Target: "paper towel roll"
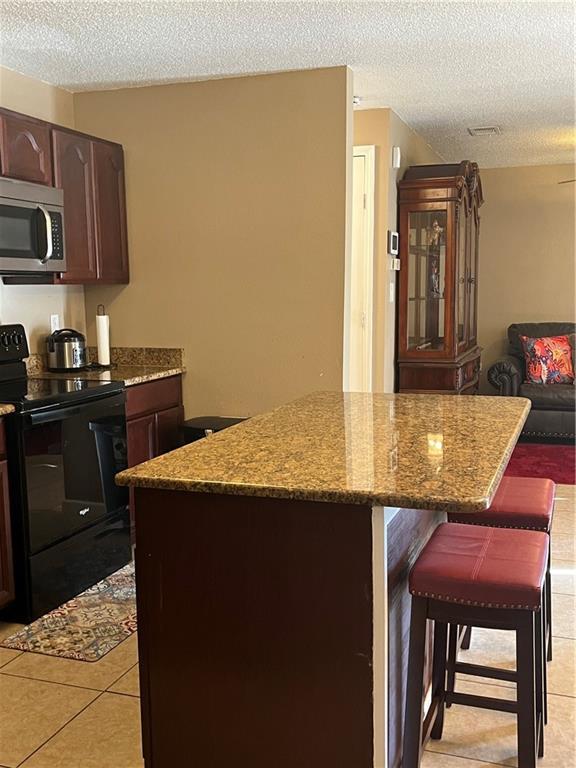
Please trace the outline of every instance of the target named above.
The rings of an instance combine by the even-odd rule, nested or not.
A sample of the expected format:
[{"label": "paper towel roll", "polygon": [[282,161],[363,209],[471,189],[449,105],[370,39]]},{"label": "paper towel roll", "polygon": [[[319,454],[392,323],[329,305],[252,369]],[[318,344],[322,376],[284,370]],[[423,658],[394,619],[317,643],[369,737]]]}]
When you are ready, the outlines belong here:
[{"label": "paper towel roll", "polygon": [[104,314],[99,313],[96,317],[97,347],[98,353],[98,363],[102,365],[110,365],[110,351],[109,328],[109,316]]}]

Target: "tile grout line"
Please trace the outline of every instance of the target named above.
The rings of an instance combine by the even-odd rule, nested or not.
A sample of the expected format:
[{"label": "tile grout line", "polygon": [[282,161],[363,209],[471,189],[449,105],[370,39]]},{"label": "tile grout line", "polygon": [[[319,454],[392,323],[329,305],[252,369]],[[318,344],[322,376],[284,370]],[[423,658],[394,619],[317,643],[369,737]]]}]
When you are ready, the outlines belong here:
[{"label": "tile grout line", "polygon": [[[26,762],[29,760],[76,719],[91,706],[106,694],[109,693],[112,695],[123,695],[121,694],[114,694],[114,692],[110,692],[105,690],[106,691],[100,691],[98,695],[78,712],[74,716],[58,729],[31,753],[25,757],[25,759],[13,768],[25,768]],[[128,696],[128,698],[138,698],[140,697]]]},{"label": "tile grout line", "polygon": [[425,751],[431,754],[442,755],[456,758],[460,760],[481,765],[487,765],[506,766],[506,763],[493,762],[488,760],[477,760],[474,758],[465,757],[448,752],[438,751],[437,750],[425,749]]},{"label": "tile grout line", "polygon": [[[122,678],[130,672],[139,665],[139,661],[137,661],[122,674],[118,679],[114,681],[106,688],[106,692],[117,693],[121,692],[112,691],[110,690],[112,686],[117,684]],[[126,695],[130,695],[134,696],[134,694],[124,694]],[[140,698],[139,694],[137,698]]]},{"label": "tile grout line", "polygon": [[[0,670],[1,670],[12,662],[14,661],[21,656],[24,652],[25,651],[19,651],[15,657],[11,659],[0,665]],[[0,645],[0,650],[13,650],[11,649],[5,649],[1,646]],[[0,765],[0,768],[4,767]]]},{"label": "tile grout line", "polygon": [[[104,694],[110,691],[105,690],[103,691],[97,691],[98,695],[87,704],[65,723],[53,733],[41,744],[32,752],[25,757],[15,768],[20,768],[34,755],[45,746],[57,735],[93,704],[101,698]],[[119,681],[133,666],[123,672],[119,677],[115,679],[112,685]],[[20,679],[35,679],[33,678],[22,678],[22,676],[10,675],[12,677],[17,677]],[[96,689],[85,688],[83,689],[96,692]],[[81,686],[76,686],[70,685],[67,687],[82,688]],[[55,685],[60,685],[60,683],[51,683]],[[50,681],[41,681],[44,682],[52,682]]]},{"label": "tile grout line", "polygon": [[25,765],[25,763],[47,744],[52,739],[57,735],[90,706],[100,698],[106,691],[101,691],[98,696],[97,696],[87,704],[65,723],[53,733],[40,745],[22,760],[15,768],[20,768]]},{"label": "tile grout line", "polygon": [[87,690],[102,693],[108,689],[96,688],[86,685],[81,685],[72,683],[68,683],[50,680],[40,677],[32,677],[21,674],[17,674],[12,672],[4,671],[0,667],[0,675],[16,678],[47,683],[69,687],[76,689]]}]

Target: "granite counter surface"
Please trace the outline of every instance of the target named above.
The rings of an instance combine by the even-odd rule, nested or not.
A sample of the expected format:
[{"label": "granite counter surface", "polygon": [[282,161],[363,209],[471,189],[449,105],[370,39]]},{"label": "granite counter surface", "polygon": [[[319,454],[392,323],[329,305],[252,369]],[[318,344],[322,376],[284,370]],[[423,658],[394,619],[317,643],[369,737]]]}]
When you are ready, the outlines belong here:
[{"label": "granite counter surface", "polygon": [[126,387],[132,386],[160,379],[183,374],[186,370],[180,366],[129,365],[119,364],[107,370],[84,370],[54,373],[43,371],[30,375],[29,378],[58,378],[103,381],[123,381]]},{"label": "granite counter surface", "polygon": [[396,395],[323,392],[315,393],[118,474],[116,479],[119,485],[186,491],[443,510],[479,511],[489,507],[531,406],[525,398],[434,395]]},{"label": "granite counter surface", "polygon": [[7,415],[14,412],[15,410],[14,406],[9,404],[4,404],[0,403],[0,417]]}]

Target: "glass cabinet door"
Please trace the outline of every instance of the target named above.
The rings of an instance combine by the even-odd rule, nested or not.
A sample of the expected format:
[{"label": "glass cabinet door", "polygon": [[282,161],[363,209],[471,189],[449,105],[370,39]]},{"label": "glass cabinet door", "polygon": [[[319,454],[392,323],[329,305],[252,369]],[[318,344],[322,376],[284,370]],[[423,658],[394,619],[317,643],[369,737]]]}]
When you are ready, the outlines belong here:
[{"label": "glass cabinet door", "polygon": [[473,210],[471,217],[470,237],[471,245],[470,268],[468,281],[469,285],[468,306],[468,335],[470,344],[475,343],[477,334],[476,322],[477,318],[476,305],[478,253],[479,237],[479,221],[477,211]]},{"label": "glass cabinet door", "polygon": [[447,220],[447,210],[413,211],[409,212],[408,233],[407,299],[407,332],[406,347],[408,351],[431,351],[444,349],[445,345],[446,238]]},{"label": "glass cabinet door", "polygon": [[456,292],[457,332],[458,348],[462,347],[466,345],[467,301],[468,286],[467,279],[467,256],[469,247],[468,238],[467,217],[465,208],[462,204],[458,211],[458,231],[457,254]]}]

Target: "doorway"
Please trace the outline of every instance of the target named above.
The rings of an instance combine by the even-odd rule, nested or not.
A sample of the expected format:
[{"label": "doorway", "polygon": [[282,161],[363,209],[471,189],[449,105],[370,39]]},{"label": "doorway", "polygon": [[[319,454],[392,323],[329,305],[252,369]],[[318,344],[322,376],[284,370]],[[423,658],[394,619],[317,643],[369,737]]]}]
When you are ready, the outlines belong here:
[{"label": "doorway", "polygon": [[354,146],[353,151],[352,190],[352,244],[349,268],[346,273],[343,390],[348,391],[372,392],[373,326],[374,218],[375,184],[375,146]]}]

